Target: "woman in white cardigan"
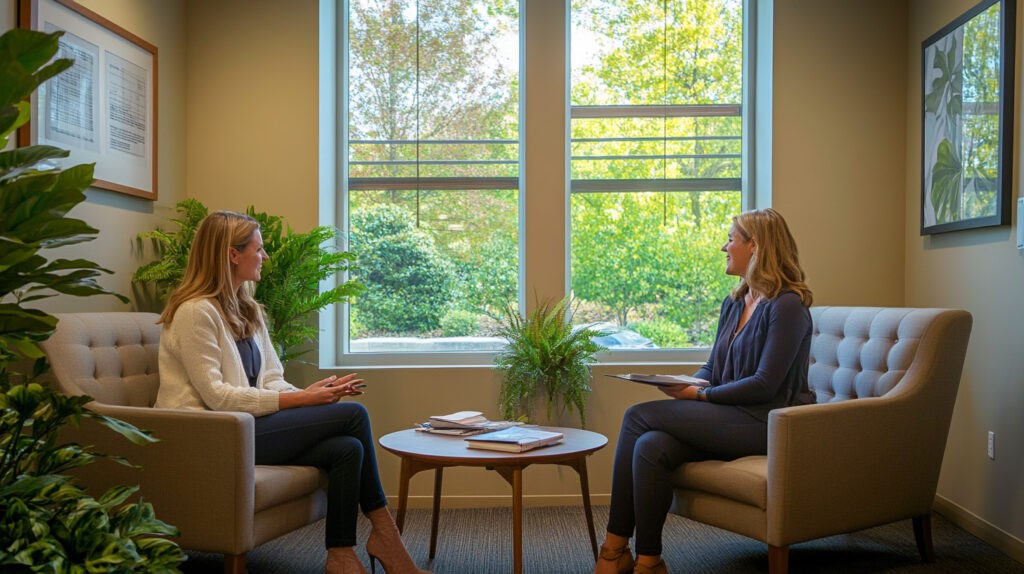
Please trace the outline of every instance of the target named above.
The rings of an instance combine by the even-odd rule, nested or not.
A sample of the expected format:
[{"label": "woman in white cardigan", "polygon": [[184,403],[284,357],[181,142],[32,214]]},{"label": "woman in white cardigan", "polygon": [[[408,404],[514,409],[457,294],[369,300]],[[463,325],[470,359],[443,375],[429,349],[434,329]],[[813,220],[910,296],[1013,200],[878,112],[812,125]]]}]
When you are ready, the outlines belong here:
[{"label": "woman in white cardigan", "polygon": [[236,212],[216,211],[204,219],[197,230],[182,283],[171,295],[161,318],[164,327],[160,342],[159,365],[161,378],[156,407],[250,412],[255,418],[255,463],[260,464],[289,464],[318,466],[329,473],[326,537],[328,574],[367,573],[353,550],[356,540],[356,522],[360,508],[371,521],[372,529],[365,547],[372,561],[379,560],[388,574],[430,574],[418,569],[405,549],[387,506],[377,467],[368,413],[360,403],[338,401],[344,397],[362,394],[362,381],[353,373],[340,378],[332,376],[300,389],[283,380],[283,368],[269,337],[262,308],[253,298],[253,283],[260,280],[263,261],[268,260],[257,220]]}]

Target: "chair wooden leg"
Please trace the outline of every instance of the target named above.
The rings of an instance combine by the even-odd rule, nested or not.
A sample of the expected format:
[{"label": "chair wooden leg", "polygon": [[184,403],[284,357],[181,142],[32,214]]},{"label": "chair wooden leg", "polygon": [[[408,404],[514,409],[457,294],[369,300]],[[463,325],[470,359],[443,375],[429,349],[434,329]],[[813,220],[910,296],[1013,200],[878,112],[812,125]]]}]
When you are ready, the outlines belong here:
[{"label": "chair wooden leg", "polygon": [[769,574],[788,574],[788,566],[789,546],[783,546],[781,547],[768,545],[769,570]]},{"label": "chair wooden leg", "polygon": [[935,559],[932,537],[931,524],[931,514],[917,516],[912,519],[916,543],[922,559],[925,563],[933,563]]},{"label": "chair wooden leg", "polygon": [[246,570],[246,555],[244,553],[236,555],[224,554],[224,570],[225,574],[245,574]]}]

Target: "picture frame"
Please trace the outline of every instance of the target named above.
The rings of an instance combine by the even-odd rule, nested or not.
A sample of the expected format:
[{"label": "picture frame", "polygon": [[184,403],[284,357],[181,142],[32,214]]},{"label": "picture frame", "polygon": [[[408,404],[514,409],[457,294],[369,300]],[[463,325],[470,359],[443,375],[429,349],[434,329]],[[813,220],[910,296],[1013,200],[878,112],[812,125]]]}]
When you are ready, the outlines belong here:
[{"label": "picture frame", "polygon": [[1010,224],[1011,218],[1015,15],[1015,0],[983,0],[922,42],[922,152],[921,235]]},{"label": "picture frame", "polygon": [[18,131],[18,146],[49,145],[68,150],[70,155],[56,163],[58,167],[95,163],[93,186],[150,200],[158,199],[157,172],[157,151],[158,55],[156,46],[72,0],[19,0],[19,27],[46,32],[63,31],[57,56],[75,59],[72,67],[41,85],[32,97],[30,121]]}]

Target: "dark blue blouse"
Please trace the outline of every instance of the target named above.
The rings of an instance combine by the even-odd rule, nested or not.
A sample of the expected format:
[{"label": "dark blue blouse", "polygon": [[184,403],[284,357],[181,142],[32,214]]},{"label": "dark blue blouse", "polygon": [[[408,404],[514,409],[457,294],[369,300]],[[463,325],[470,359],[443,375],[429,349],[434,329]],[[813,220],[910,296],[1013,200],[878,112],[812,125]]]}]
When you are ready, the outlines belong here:
[{"label": "dark blue blouse", "polygon": [[247,337],[236,342],[241,361],[250,386],[257,387],[258,377],[262,364],[262,357],[259,349],[253,337]]},{"label": "dark blue blouse", "polygon": [[745,306],[743,298],[735,300],[727,296],[722,305],[716,339],[707,363],[694,376],[710,381],[712,387],[707,390],[706,397],[713,403],[734,405],[763,421],[767,421],[769,411],[775,408],[816,402],[807,382],[812,328],[810,312],[796,293],[785,291],[770,300],[762,300],[740,332],[735,332]]}]

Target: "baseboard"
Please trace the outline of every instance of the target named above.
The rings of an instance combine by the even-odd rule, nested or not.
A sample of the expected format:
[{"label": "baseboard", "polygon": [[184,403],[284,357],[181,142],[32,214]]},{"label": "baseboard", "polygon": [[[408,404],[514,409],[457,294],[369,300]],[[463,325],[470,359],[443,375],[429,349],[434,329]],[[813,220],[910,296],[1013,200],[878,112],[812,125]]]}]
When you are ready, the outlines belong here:
[{"label": "baseboard", "polygon": [[1024,541],[983,520],[966,509],[939,495],[936,495],[933,507],[934,511],[942,515],[961,528],[967,531],[1008,556],[1019,562],[1024,563]]},{"label": "baseboard", "polygon": [[[511,495],[480,495],[478,496],[441,496],[441,509],[466,508],[512,507]],[[562,506],[577,505],[582,507],[581,496],[577,495],[523,495],[523,506]],[[432,507],[432,496],[408,496],[408,508],[423,509],[428,509]],[[591,495],[591,505],[606,505],[610,503],[610,494],[599,495]],[[393,510],[397,508],[397,496],[388,496],[389,504]]]}]

